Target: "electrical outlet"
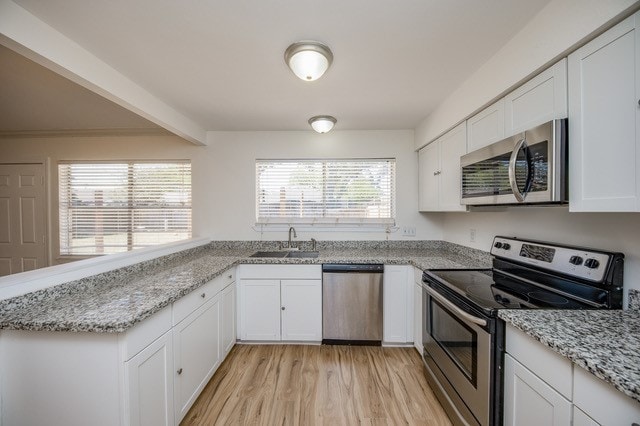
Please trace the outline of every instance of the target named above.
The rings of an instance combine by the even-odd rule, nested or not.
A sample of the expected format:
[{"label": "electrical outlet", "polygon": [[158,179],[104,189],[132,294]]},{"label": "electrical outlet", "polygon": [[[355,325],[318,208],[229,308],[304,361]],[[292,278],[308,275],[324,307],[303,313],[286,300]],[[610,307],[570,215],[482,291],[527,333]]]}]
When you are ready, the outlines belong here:
[{"label": "electrical outlet", "polygon": [[475,228],[471,228],[470,230],[469,237],[470,242],[474,243],[475,241],[476,243],[476,230]]},{"label": "electrical outlet", "polygon": [[404,236],[411,237],[415,237],[416,235],[416,227],[414,226],[407,226],[402,228],[402,235]]}]

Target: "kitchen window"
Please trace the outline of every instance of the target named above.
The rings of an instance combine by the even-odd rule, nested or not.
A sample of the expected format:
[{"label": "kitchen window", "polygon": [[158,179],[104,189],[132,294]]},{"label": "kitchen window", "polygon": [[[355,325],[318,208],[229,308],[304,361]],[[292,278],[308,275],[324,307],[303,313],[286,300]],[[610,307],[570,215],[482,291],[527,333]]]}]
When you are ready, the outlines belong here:
[{"label": "kitchen window", "polygon": [[116,161],[112,162],[62,162],[58,164],[59,187],[59,213],[60,255],[97,255],[123,252],[139,248],[191,238],[191,165],[189,161]]},{"label": "kitchen window", "polygon": [[256,160],[256,215],[258,224],[281,223],[324,224],[381,224],[386,226],[395,224],[395,159],[357,159],[323,160]]}]

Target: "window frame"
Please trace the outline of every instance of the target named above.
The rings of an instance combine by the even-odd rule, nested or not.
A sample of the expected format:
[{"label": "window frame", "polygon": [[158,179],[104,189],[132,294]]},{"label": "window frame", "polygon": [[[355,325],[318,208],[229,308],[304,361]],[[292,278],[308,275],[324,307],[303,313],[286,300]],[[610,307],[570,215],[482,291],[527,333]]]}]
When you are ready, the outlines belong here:
[{"label": "window frame", "polygon": [[[386,228],[395,227],[397,219],[397,192],[396,188],[397,180],[397,160],[395,157],[375,158],[366,158],[360,157],[358,158],[259,158],[255,159],[254,169],[255,177],[254,181],[255,225],[261,229],[266,226],[301,225],[305,225],[317,227],[357,227]],[[390,218],[324,217],[259,217],[260,205],[258,193],[259,192],[258,169],[260,163],[297,163],[307,163],[354,162],[387,162],[391,163],[390,183]],[[323,188],[326,186],[323,182]]]}]

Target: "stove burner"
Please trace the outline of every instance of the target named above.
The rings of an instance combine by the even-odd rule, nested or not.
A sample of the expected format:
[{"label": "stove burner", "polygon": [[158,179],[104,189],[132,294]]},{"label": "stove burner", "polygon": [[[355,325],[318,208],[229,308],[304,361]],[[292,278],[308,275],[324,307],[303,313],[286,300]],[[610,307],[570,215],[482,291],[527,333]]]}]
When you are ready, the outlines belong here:
[{"label": "stove burner", "polygon": [[553,305],[563,305],[569,302],[565,297],[552,293],[545,292],[540,291],[528,292],[528,295],[532,298],[539,301]]}]

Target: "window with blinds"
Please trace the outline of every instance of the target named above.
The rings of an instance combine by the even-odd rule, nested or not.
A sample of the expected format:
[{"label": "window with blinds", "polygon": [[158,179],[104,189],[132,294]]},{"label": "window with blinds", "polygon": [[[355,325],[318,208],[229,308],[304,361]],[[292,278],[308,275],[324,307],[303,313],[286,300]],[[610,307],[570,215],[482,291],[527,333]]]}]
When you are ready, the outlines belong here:
[{"label": "window with blinds", "polygon": [[395,159],[351,159],[347,160],[256,160],[256,210],[258,223],[371,223],[393,224],[395,220]]},{"label": "window with blinds", "polygon": [[119,162],[62,162],[58,164],[59,189],[60,255],[97,255],[114,253],[191,238],[191,165],[189,161],[153,162],[125,161]]}]

